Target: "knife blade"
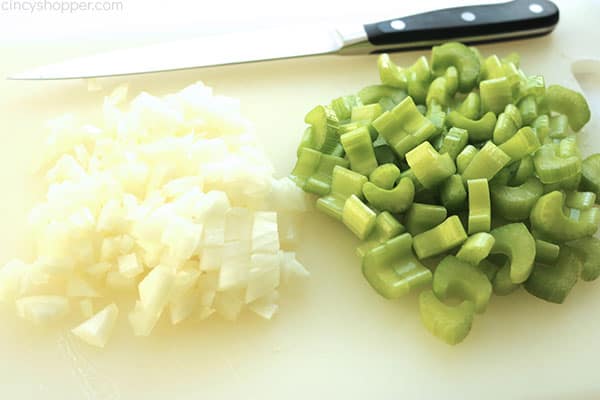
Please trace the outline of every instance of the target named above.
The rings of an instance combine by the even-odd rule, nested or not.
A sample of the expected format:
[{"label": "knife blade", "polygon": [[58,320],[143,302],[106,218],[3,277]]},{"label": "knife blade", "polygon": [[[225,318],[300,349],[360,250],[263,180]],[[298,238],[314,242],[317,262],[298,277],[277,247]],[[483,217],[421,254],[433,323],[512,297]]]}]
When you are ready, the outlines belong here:
[{"label": "knife blade", "polygon": [[461,41],[469,44],[537,36],[550,33],[559,21],[559,11],[556,5],[548,0],[515,0],[506,3],[450,8],[362,25],[349,25],[336,28],[305,26],[266,29],[246,32],[236,32],[149,45],[142,47],[116,50],[39,67],[11,75],[7,79],[24,80],[74,79],[160,72],[232,64],[328,54],[346,55],[353,54],[366,54],[422,48],[448,41]]}]

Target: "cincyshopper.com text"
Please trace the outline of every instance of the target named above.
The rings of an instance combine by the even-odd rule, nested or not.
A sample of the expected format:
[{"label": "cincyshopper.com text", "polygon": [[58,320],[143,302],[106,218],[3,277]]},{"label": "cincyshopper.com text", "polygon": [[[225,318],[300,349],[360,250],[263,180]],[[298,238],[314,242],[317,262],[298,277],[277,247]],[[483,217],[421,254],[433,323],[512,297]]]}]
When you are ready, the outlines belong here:
[{"label": "cincyshopper.com text", "polygon": [[0,12],[26,12],[30,13],[49,12],[69,13],[84,12],[100,12],[123,11],[123,1],[64,1],[66,0],[57,1],[47,0],[41,1],[0,0]]}]

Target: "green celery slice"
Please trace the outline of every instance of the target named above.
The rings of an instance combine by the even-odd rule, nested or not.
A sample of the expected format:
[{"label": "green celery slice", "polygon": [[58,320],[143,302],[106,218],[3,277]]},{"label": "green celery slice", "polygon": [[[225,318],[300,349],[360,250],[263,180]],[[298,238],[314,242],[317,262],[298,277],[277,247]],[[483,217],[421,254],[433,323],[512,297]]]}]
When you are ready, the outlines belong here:
[{"label": "green celery slice", "polygon": [[419,259],[422,259],[437,255],[460,245],[467,239],[467,235],[461,222],[458,216],[455,215],[448,218],[443,222],[437,226],[429,230],[419,234],[413,238],[413,247]]},{"label": "green celery slice", "polygon": [[424,287],[430,284],[432,279],[431,271],[420,263],[415,257],[411,249],[412,241],[410,234],[405,233],[391,239],[367,252],[363,259],[362,268],[363,274],[367,280],[376,291],[385,298],[392,299],[398,298],[403,296],[414,290]]},{"label": "green celery slice", "polygon": [[376,213],[361,201],[360,198],[355,195],[351,195],[345,202],[342,212],[342,221],[348,228],[352,232],[361,240],[365,240],[374,228],[376,221]]},{"label": "green celery slice", "polygon": [[559,304],[563,303],[570,291],[576,283],[582,266],[581,260],[576,255],[568,246],[562,246],[557,260],[553,266],[536,265],[529,278],[524,284],[524,288],[531,294],[546,301]]},{"label": "green celery slice", "polygon": [[508,257],[510,261],[510,278],[513,283],[521,283],[527,280],[532,270],[536,252],[536,245],[533,237],[525,225],[521,223],[512,223],[493,229],[490,233],[495,238],[495,242],[490,254],[502,254]]},{"label": "green celery slice", "polygon": [[469,206],[468,229],[469,234],[472,234],[480,232],[488,232],[491,227],[491,212],[490,195],[488,183],[488,180],[484,178],[478,179],[467,180]]},{"label": "green celery slice", "polygon": [[433,291],[438,298],[443,301],[452,298],[457,298],[462,301],[467,300],[473,302],[477,313],[483,313],[488,305],[492,291],[492,287],[486,275],[476,266],[463,261],[453,256],[449,255],[444,258],[438,265],[433,276]]},{"label": "green celery slice", "polygon": [[456,306],[449,306],[440,301],[430,289],[421,293],[419,297],[419,306],[421,318],[424,325],[432,334],[446,343],[451,345],[455,345],[463,341],[471,330],[475,307],[473,303],[469,301],[464,301],[460,304]]}]

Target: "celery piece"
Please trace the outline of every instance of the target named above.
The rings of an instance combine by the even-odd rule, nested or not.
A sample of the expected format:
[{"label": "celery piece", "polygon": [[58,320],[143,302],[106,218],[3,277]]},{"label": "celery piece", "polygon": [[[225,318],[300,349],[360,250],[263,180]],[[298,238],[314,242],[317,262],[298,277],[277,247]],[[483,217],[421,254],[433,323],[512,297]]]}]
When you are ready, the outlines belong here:
[{"label": "celery piece", "polygon": [[477,83],[480,72],[480,64],[479,59],[473,51],[463,44],[456,42],[451,42],[432,47],[432,71],[435,76],[442,76],[450,66],[454,66],[457,70],[459,79],[458,90],[463,93],[469,92]]},{"label": "celery piece", "polygon": [[350,119],[353,108],[362,104],[359,97],[355,95],[349,95],[340,97],[333,100],[330,105],[331,109],[335,112],[339,121],[344,121]]},{"label": "celery piece", "polygon": [[475,92],[470,92],[467,96],[462,102],[455,110],[466,118],[472,120],[476,120],[480,118],[481,114],[481,102],[479,94]]},{"label": "celery piece", "polygon": [[353,194],[345,201],[342,213],[342,221],[349,229],[353,233],[361,240],[365,240],[374,228],[376,220],[376,213],[361,201],[360,198]]},{"label": "celery piece", "polygon": [[448,211],[459,211],[466,208],[467,193],[461,176],[456,174],[451,176],[443,182],[440,191],[440,198],[443,205]]},{"label": "celery piece", "polygon": [[535,239],[536,248],[536,252],[535,261],[539,263],[546,264],[551,264],[555,262],[559,255],[560,247],[553,243],[539,239]]},{"label": "celery piece", "polygon": [[512,293],[519,288],[520,284],[513,282],[510,276],[510,264],[506,264],[499,268],[494,277],[492,283],[494,295],[504,296]]},{"label": "celery piece", "polygon": [[503,152],[503,151],[490,141],[485,144],[474,156],[462,174],[464,180],[483,178],[490,180],[510,161],[510,156]]},{"label": "celery piece", "polygon": [[410,234],[404,233],[389,240],[367,252],[363,258],[362,267],[363,274],[371,286],[382,296],[389,299],[393,299],[401,297],[412,291],[429,285],[432,279],[431,271],[420,263],[415,257],[411,248],[412,239]]},{"label": "celery piece", "polygon": [[393,213],[399,213],[408,209],[413,202],[415,191],[413,181],[409,178],[405,177],[400,179],[399,183],[391,189],[384,189],[371,182],[364,183],[363,188],[363,193],[368,202],[375,208],[382,211],[389,211]]},{"label": "celery piece", "polygon": [[446,118],[447,125],[467,130],[469,137],[469,142],[474,143],[481,142],[487,140],[492,139],[493,133],[497,120],[496,115],[492,112],[487,112],[478,120],[470,119],[456,111],[450,111]]},{"label": "celery piece", "polygon": [[531,127],[523,127],[516,132],[513,136],[498,146],[499,149],[509,156],[510,156],[512,161],[517,161],[530,154],[534,153],[541,145],[535,132]]},{"label": "celery piece", "polygon": [[581,260],[583,264],[581,270],[581,279],[585,281],[592,281],[596,279],[600,276],[600,241],[598,238],[589,236],[584,238],[569,242],[566,245],[574,251],[575,253]]},{"label": "celery piece", "polygon": [[436,129],[432,122],[420,114],[411,97],[407,97],[393,109],[385,112],[375,120],[372,124],[378,132],[394,150],[399,157],[404,157],[406,153],[425,141],[432,136]]},{"label": "celery piece", "polygon": [[532,125],[535,120],[538,116],[538,108],[537,103],[534,96],[530,95],[521,99],[518,104],[518,108],[521,116],[523,125]]},{"label": "celery piece", "polygon": [[490,187],[491,202],[493,207],[493,213],[509,221],[523,221],[528,219],[532,209],[543,192],[543,186],[538,179],[531,177],[524,183],[518,186],[509,186],[493,183]]},{"label": "celery piece", "polygon": [[[584,237],[593,235],[597,231],[598,226],[594,218],[590,219],[586,218],[587,214],[580,211],[566,215],[564,209],[565,197],[564,193],[557,191],[553,191],[540,197],[532,209],[530,217],[532,229],[534,229],[549,239],[559,242],[576,240]],[[587,211],[593,210],[596,215],[595,208]]]},{"label": "celery piece", "polygon": [[477,148],[472,145],[467,145],[458,155],[456,159],[456,164],[458,173],[461,174],[463,173],[474,157],[478,152]]},{"label": "celery piece", "polygon": [[345,151],[346,155],[350,162],[350,166],[352,170],[363,175],[369,175],[377,166],[377,162],[374,151],[369,132],[366,127],[362,127],[350,132],[346,133],[341,136],[341,142]]},{"label": "celery piece", "polygon": [[475,305],[470,301],[464,301],[456,306],[449,306],[440,301],[432,291],[428,290],[421,293],[419,297],[419,306],[421,318],[424,325],[432,334],[446,343],[451,345],[455,345],[463,341],[471,330],[475,309]]},{"label": "celery piece", "polygon": [[454,215],[446,219],[445,221],[433,228],[417,235],[413,239],[413,247],[419,259],[426,258],[440,254],[461,244],[467,239],[467,235],[458,216]]},{"label": "celery piece", "polygon": [[476,266],[463,261],[454,256],[448,255],[438,265],[433,275],[433,291],[438,298],[443,301],[452,298],[456,298],[473,302],[477,313],[483,313],[488,305],[492,291],[492,287],[486,275]]},{"label": "celery piece", "polygon": [[362,121],[368,121],[370,122],[374,120],[378,117],[383,113],[383,109],[379,103],[374,103],[376,104],[371,104],[359,106],[355,106],[352,110],[351,115],[351,122]]},{"label": "celery piece", "polygon": [[406,230],[391,213],[384,211],[377,215],[376,219],[375,226],[372,232],[362,244],[358,246],[356,252],[358,256],[363,257],[368,251],[393,238],[405,232]]},{"label": "celery piece", "polygon": [[493,142],[498,145],[502,144],[514,136],[523,124],[520,112],[514,105],[508,104],[504,110],[504,112],[499,115],[493,133]]},{"label": "celery piece", "polygon": [[582,176],[581,180],[580,189],[581,189],[593,192],[598,196],[600,195],[600,154],[594,154],[583,160],[582,165]]},{"label": "celery piece", "polygon": [[406,154],[406,159],[413,173],[419,182],[426,188],[432,188],[434,187],[456,172],[456,168],[454,163],[449,154],[439,154],[429,142],[424,142]]},{"label": "celery piece", "polygon": [[473,265],[477,265],[489,255],[495,241],[494,237],[488,233],[484,232],[480,232],[470,236],[464,244],[461,247],[456,255],[457,258]]},{"label": "celery piece", "polygon": [[521,223],[511,223],[494,229],[489,233],[496,239],[490,254],[502,254],[508,257],[510,261],[510,277],[513,283],[522,283],[527,279],[531,272],[535,258],[536,248],[535,240],[525,225]]},{"label": "celery piece", "polygon": [[550,130],[548,136],[553,139],[562,139],[568,136],[569,130],[568,119],[566,115],[561,114],[555,115],[550,117],[549,122],[549,126]]},{"label": "celery piece", "polygon": [[468,140],[468,132],[463,129],[452,127],[447,134],[443,135],[442,142],[439,152],[441,154],[448,153],[453,160],[455,160],[459,153],[464,149],[467,144]]},{"label": "celery piece", "polygon": [[475,179],[467,180],[469,206],[468,229],[468,233],[472,234],[480,232],[489,232],[491,225],[491,210],[488,180],[484,178]]},{"label": "celery piece", "polygon": [[482,110],[484,113],[490,111],[496,114],[501,113],[508,104],[512,103],[513,99],[513,92],[509,80],[505,77],[499,77],[501,78],[488,79],[480,82],[480,91]]},{"label": "celery piece", "polygon": [[329,107],[323,106],[317,106],[310,111],[305,117],[305,122],[312,126],[312,148],[313,148],[325,154],[331,153],[339,142],[338,128],[339,126],[339,120],[334,110]]},{"label": "celery piece", "polygon": [[428,230],[442,223],[447,218],[447,211],[444,207],[433,205],[417,203],[413,203],[407,212],[404,220],[406,228],[413,236]]},{"label": "celery piece", "polygon": [[582,265],[582,263],[573,250],[566,246],[562,246],[560,250],[559,256],[556,262],[551,266],[536,265],[533,270],[529,278],[524,284],[524,288],[531,294],[546,301],[559,304],[563,303],[572,288],[576,284]]},{"label": "celery piece", "polygon": [[310,192],[323,196],[329,193],[331,184],[333,169],[338,165],[344,167],[348,167],[348,161],[339,157],[323,154],[315,150],[308,148],[302,148],[299,155],[295,166],[289,177],[300,187],[304,190]]},{"label": "celery piece", "polygon": [[352,195],[362,198],[362,190],[363,184],[367,182],[367,178],[360,174],[338,165],[334,167],[332,175],[332,180],[330,193],[326,196],[322,197],[317,200],[316,207],[319,210],[332,217],[341,221],[342,219],[342,212],[346,200]]},{"label": "celery piece", "polygon": [[404,90],[384,85],[373,85],[365,87],[359,91],[358,96],[362,104],[370,104],[379,103],[382,98],[387,98],[397,104],[407,97],[407,93]]},{"label": "celery piece", "polygon": [[582,129],[585,124],[590,120],[591,116],[589,106],[584,96],[580,93],[559,85],[550,85],[546,91],[546,98],[550,110],[567,115],[570,127],[576,132]]}]

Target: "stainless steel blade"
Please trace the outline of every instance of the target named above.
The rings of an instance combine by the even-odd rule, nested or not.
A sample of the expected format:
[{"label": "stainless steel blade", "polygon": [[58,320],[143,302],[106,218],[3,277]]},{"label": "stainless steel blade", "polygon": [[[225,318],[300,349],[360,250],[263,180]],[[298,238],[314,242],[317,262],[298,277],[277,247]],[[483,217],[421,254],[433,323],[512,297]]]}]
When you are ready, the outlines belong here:
[{"label": "stainless steel blade", "polygon": [[101,77],[179,70],[192,68],[287,58],[330,53],[340,50],[344,44],[344,39],[337,30],[320,27],[311,27],[303,26],[230,33],[202,37],[186,40],[156,44],[135,48],[118,50],[70,60],[25,71],[8,77],[10,79],[22,80],[63,79]]}]

